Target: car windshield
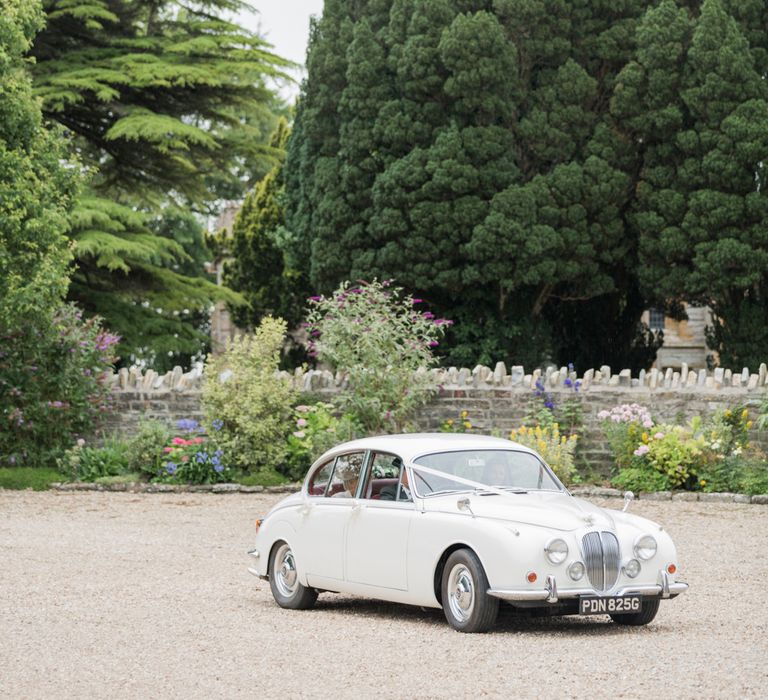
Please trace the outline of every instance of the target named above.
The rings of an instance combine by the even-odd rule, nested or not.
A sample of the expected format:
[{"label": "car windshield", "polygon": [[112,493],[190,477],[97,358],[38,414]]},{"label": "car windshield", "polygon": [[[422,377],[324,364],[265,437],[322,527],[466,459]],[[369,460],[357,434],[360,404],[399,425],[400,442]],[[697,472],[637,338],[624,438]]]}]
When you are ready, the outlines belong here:
[{"label": "car windshield", "polygon": [[[512,492],[525,492],[533,490],[563,490],[561,483],[545,464],[532,453],[512,450],[463,450],[435,453],[421,456],[414,460],[414,476],[416,492],[421,496],[436,495],[442,493],[462,491],[481,490],[483,486],[490,486]],[[419,466],[427,467],[429,471],[419,470]],[[461,482],[472,481],[474,485]]]}]

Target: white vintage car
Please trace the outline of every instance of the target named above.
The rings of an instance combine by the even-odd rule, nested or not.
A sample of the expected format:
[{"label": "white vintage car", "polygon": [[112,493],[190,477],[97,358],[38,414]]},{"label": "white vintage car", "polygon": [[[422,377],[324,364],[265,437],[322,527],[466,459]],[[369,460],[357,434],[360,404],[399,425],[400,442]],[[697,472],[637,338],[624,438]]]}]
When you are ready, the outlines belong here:
[{"label": "white vintage car", "polygon": [[621,625],[646,625],[656,616],[660,600],[675,597],[689,588],[677,579],[677,554],[670,536],[658,524],[626,512],[603,509],[571,495],[535,451],[507,440],[483,436],[448,434],[409,434],[367,438],[342,444],[323,455],[310,469],[300,492],[282,500],[257,522],[256,546],[249,554],[256,560],[248,570],[269,582],[276,602],[284,608],[303,609],[313,607],[319,592],[342,592],[396,602],[443,609],[448,622],[460,632],[481,632],[493,626],[501,601],[534,614],[606,614]]}]

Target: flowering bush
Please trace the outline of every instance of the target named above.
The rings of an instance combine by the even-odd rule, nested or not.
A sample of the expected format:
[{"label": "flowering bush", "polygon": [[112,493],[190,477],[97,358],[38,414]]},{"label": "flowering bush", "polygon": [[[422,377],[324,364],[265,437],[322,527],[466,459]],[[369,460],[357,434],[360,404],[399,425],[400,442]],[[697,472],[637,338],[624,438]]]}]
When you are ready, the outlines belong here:
[{"label": "flowering bush", "polygon": [[[645,462],[656,472],[664,477],[664,490],[668,488],[678,488],[692,483],[699,468],[703,462],[706,443],[695,424],[691,427],[667,425],[659,425],[647,432],[643,432],[640,437],[641,442],[632,454],[640,460]],[[643,462],[636,462],[638,466]]]},{"label": "flowering bush", "polygon": [[165,460],[155,479],[159,481],[168,481],[192,484],[209,484],[227,480],[228,474],[223,462],[224,452],[209,440],[204,434],[204,429],[195,420],[183,419],[177,422],[177,426],[184,435],[177,435],[171,439],[170,444],[164,447]]},{"label": "flowering bush", "polygon": [[575,474],[574,454],[579,436],[573,434],[565,435],[560,433],[559,425],[555,422],[547,426],[536,426],[535,428],[521,427],[510,432],[509,439],[535,450],[544,460],[564,483],[569,483]]},{"label": "flowering bush", "polygon": [[457,421],[451,418],[444,420],[439,429],[439,432],[448,433],[464,433],[469,432],[474,428],[469,417],[469,412],[465,410],[461,410]]},{"label": "flowering bush", "polygon": [[635,451],[640,443],[643,431],[653,428],[653,421],[648,409],[638,404],[632,404],[623,404],[613,408],[609,411],[605,410],[599,412],[597,417],[603,421],[603,429],[613,452],[616,467],[620,470],[634,465]]},{"label": "flowering bush", "polygon": [[50,323],[22,326],[0,337],[0,466],[49,466],[79,437],[94,430],[101,415],[110,408],[110,388],[104,383],[105,373],[115,359],[113,352],[119,338],[105,331],[97,318],[83,320],[81,312],[74,305],[65,305],[54,314]]},{"label": "flowering bush", "polygon": [[278,363],[286,332],[286,324],[283,320],[265,317],[253,335],[237,337],[227,343],[224,354],[208,357],[202,396],[206,427],[217,447],[222,449],[227,466],[252,473],[271,470],[285,470],[285,459],[287,452],[287,437],[291,430],[292,406],[295,402],[296,393],[289,379],[282,378],[278,373]]},{"label": "flowering bush", "polygon": [[350,416],[344,415],[338,418],[333,414],[334,404],[319,402],[312,405],[297,405],[294,410],[294,429],[287,439],[288,450],[286,474],[292,478],[302,477],[314,460],[327,450],[337,444],[354,438],[361,430]]},{"label": "flowering bush", "polygon": [[329,297],[311,297],[306,327],[310,338],[308,349],[310,356],[315,356],[347,374],[349,388],[338,397],[341,409],[349,413],[369,432],[400,432],[405,428],[415,411],[427,401],[436,388],[428,371],[416,371],[434,364],[433,352],[450,321],[436,317],[431,312],[416,310],[422,302],[385,282],[374,281],[353,286],[345,282]]}]

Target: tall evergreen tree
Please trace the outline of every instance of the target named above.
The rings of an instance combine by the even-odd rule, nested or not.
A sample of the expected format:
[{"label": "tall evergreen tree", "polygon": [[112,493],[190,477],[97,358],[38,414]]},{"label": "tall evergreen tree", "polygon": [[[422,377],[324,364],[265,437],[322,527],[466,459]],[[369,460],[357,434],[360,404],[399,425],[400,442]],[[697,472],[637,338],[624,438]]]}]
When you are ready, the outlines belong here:
[{"label": "tall evergreen tree", "polygon": [[710,306],[717,318],[709,338],[726,366],[755,365],[762,362],[768,334],[768,201],[764,161],[768,148],[768,88],[754,57],[762,55],[751,47],[738,22],[727,13],[721,0],[704,0],[698,17],[666,0],[648,14],[640,30],[638,58],[623,71],[614,106],[642,147],[642,171],[631,218],[640,238],[641,279],[647,297],[664,301],[681,299]]},{"label": "tall evergreen tree", "polygon": [[151,222],[169,204],[208,214],[221,198],[237,198],[270,168],[276,154],[265,142],[274,120],[271,113],[275,100],[266,82],[288,64],[271,53],[262,39],[223,18],[246,5],[238,0],[209,0],[187,3],[165,0],[43,0],[48,22],[33,44],[35,89],[43,102],[44,116],[61,124],[74,137],[79,156],[91,171],[90,187],[78,203],[73,234],[78,265],[70,294],[89,311],[99,313],[124,337],[123,354],[141,347],[192,353],[204,337],[189,326],[180,332],[180,315],[186,307],[206,308],[214,298],[238,299],[201,276],[181,273],[189,257],[178,237],[158,235]]}]

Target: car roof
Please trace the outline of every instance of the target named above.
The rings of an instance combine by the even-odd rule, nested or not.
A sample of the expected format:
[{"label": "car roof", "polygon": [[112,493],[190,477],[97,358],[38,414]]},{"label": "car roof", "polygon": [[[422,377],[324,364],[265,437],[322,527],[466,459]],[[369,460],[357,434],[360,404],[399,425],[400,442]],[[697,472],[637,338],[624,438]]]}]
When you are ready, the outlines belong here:
[{"label": "car roof", "polygon": [[374,450],[393,453],[401,457],[407,463],[421,455],[438,452],[478,449],[512,449],[533,452],[529,448],[506,439],[482,435],[447,433],[410,433],[406,434],[383,435],[354,440],[339,445],[325,453],[324,458],[351,451],[366,450]]}]

